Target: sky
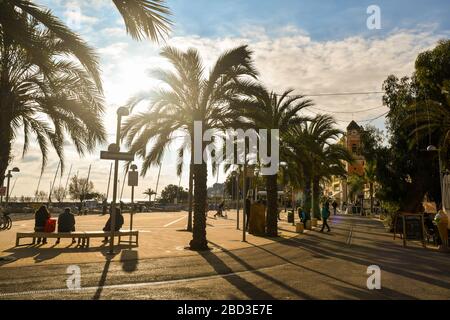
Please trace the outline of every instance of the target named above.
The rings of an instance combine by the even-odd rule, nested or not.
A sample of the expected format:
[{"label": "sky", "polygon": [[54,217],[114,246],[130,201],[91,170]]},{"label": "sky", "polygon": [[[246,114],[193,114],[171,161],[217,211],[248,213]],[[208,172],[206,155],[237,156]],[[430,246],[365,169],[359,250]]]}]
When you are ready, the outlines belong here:
[{"label": "sky", "polygon": [[[450,37],[450,6],[447,0],[410,1],[402,0],[344,0],[340,1],[286,0],[166,0],[172,12],[173,30],[165,43],[156,44],[149,41],[134,42],[126,33],[123,21],[110,0],[36,0],[35,2],[50,9],[97,50],[100,57],[107,110],[104,120],[112,143],[115,133],[115,110],[135,95],[159,86],[150,74],[151,69],[168,67],[167,63],[157,55],[163,45],[173,45],[184,50],[190,47],[198,48],[208,67],[225,50],[247,43],[253,51],[256,65],[260,72],[260,80],[268,87],[278,92],[293,88],[297,94],[312,95],[315,106],[303,114],[332,113],[342,129],[353,119],[363,125],[370,124],[384,130],[384,114],[387,110],[382,104],[382,94],[315,96],[319,94],[381,91],[383,82],[391,73],[399,77],[412,75],[417,54],[434,47],[438,40]],[[93,166],[90,177],[99,192],[106,194],[110,162],[99,160],[100,150],[105,150],[108,146],[100,146],[95,152],[80,159],[72,147],[66,148],[66,169],[62,176],[58,174],[55,184],[64,186],[71,166],[71,175],[87,176],[89,165]],[[32,195],[37,188],[40,172],[40,151],[34,143],[25,157],[21,157],[21,139],[19,135],[14,144],[14,159],[11,166],[18,166],[22,171],[14,176],[12,196]],[[164,158],[158,192],[169,183],[178,184],[173,147]],[[42,177],[39,189],[48,192],[55,175],[58,159],[53,153]],[[159,168],[152,168],[141,181],[136,193],[138,199],[145,198],[141,193],[148,188],[155,188]],[[367,21],[374,12],[368,13],[368,6],[376,5],[380,10],[380,29],[368,28]],[[186,171],[181,180],[182,186],[187,187],[188,179]],[[130,198],[130,190],[125,186],[122,199]],[[209,175],[208,185],[212,185],[218,178]],[[223,181],[226,175],[220,171],[218,180]],[[123,182],[123,171],[119,179]]]}]

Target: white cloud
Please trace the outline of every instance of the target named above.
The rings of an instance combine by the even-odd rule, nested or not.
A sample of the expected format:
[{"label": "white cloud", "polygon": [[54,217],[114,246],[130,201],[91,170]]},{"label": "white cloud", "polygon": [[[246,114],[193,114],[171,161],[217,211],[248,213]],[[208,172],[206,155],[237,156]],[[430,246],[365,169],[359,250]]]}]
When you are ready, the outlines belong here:
[{"label": "white cloud", "polygon": [[[182,49],[193,47],[198,49],[209,67],[223,51],[247,43],[254,52],[255,62],[261,74],[260,78],[268,87],[278,92],[292,87],[299,94],[342,92],[381,91],[382,84],[388,75],[407,76],[413,72],[415,59],[419,53],[434,46],[439,39],[446,36],[434,33],[434,27],[426,26],[416,30],[397,30],[382,38],[365,38],[357,36],[335,41],[314,41],[305,32],[288,25],[285,29],[276,30],[270,33],[263,28],[254,28],[239,37],[205,38],[194,36],[174,37],[167,42]],[[158,48],[148,41],[138,42],[122,39],[99,49],[102,61],[103,77],[107,104],[109,108],[105,121],[112,138],[115,130],[115,108],[137,93],[157,85],[148,75],[148,70],[157,67],[164,67],[168,64],[158,56]],[[355,111],[355,115],[336,113],[342,127],[346,126],[346,121],[371,119],[383,113],[385,108],[362,113],[357,111],[382,105],[381,95],[313,97],[317,108],[339,112]],[[86,174],[89,163],[94,163],[93,170],[94,182],[100,191],[106,190],[109,162],[98,161],[98,152],[81,162],[71,147],[67,155],[68,162],[74,163],[80,171]],[[171,153],[165,162],[160,187],[170,183],[178,184],[178,179],[175,175],[175,155]],[[23,167],[22,174],[32,177],[37,182],[40,162],[24,163],[18,160],[13,163]],[[157,168],[151,170],[148,176],[137,190],[138,195],[147,187],[155,188]],[[28,185],[17,184],[15,194],[29,194],[33,192]],[[48,185],[56,165],[49,167],[44,185]],[[38,149],[34,145],[30,151],[30,156],[38,155]],[[383,118],[374,122],[379,126],[383,126]],[[183,185],[187,186],[187,174],[183,178]],[[16,153],[20,153],[20,146],[16,143]],[[110,33],[121,33],[117,30],[109,30]],[[108,29],[101,32],[107,36]]]}]

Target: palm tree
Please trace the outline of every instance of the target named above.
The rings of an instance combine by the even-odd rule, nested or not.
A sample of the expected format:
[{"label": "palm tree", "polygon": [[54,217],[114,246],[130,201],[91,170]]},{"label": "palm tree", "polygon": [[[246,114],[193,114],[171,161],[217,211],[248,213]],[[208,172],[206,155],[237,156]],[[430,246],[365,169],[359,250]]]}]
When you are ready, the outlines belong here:
[{"label": "palm tree", "polygon": [[[42,164],[45,165],[49,141],[57,149],[58,155],[62,157],[62,135],[61,130],[65,129],[69,132],[78,152],[82,154],[87,150],[91,150],[96,141],[104,140],[103,127],[98,120],[103,108],[101,99],[102,87],[99,70],[98,59],[93,49],[48,10],[28,0],[1,0],[0,5],[1,68],[0,99],[1,118],[0,123],[0,186],[3,182],[5,170],[10,160],[11,143],[17,129],[23,125],[25,135],[24,154],[28,146],[28,136],[31,131],[37,135],[39,145],[44,155]],[[135,39],[147,37],[156,42],[170,30],[171,22],[167,17],[171,13],[162,0],[140,0],[130,1],[112,0],[123,17],[128,33]],[[47,106],[40,106],[43,96],[48,100],[45,90],[56,94],[56,85],[65,88],[64,81],[69,84],[66,91],[71,93],[64,93],[59,96],[54,95],[52,105],[61,105],[58,99],[65,100],[66,107],[70,104],[79,104],[70,111],[49,110],[50,101],[44,101]],[[13,115],[10,110],[18,110],[13,107],[12,101],[28,107],[27,115],[23,109],[21,114]],[[54,133],[46,122],[35,117],[44,114],[49,115],[55,127]],[[50,75],[57,75],[58,83],[50,82]],[[45,80],[54,86],[40,87]],[[32,91],[38,89],[38,94],[33,99]],[[16,73],[11,72],[8,67],[14,67]],[[25,100],[15,99],[25,97]],[[40,82],[33,81],[38,78]],[[11,91],[12,86],[16,92]],[[88,104],[92,107],[89,111]]]},{"label": "palm tree", "polygon": [[[244,77],[255,77],[256,73],[251,58],[251,53],[245,45],[226,52],[218,59],[209,74],[205,77],[205,68],[198,52],[194,49],[183,52],[171,47],[166,47],[161,54],[174,66],[174,71],[157,71],[153,73],[167,88],[151,92],[151,102],[148,111],[129,117],[123,128],[123,136],[131,151],[144,159],[142,175],[145,174],[149,167],[160,162],[165,151],[174,140],[182,138],[184,142],[178,150],[179,164],[186,151],[190,149],[191,158],[190,167],[192,171],[194,187],[194,216],[193,237],[189,247],[194,250],[204,250],[208,249],[206,237],[206,221],[205,212],[207,193],[207,166],[205,160],[201,163],[194,163],[193,147],[195,143],[201,143],[201,150],[205,151],[205,143],[201,141],[194,141],[194,122],[202,123],[202,133],[209,129],[224,130],[238,118],[238,113],[228,108],[228,102],[237,91],[236,83]],[[142,96],[133,99],[129,106],[132,107],[148,97]],[[153,144],[149,152],[147,147],[149,143]]]},{"label": "palm tree", "polygon": [[[279,130],[280,144],[280,160],[283,161],[283,140],[290,127],[304,122],[306,118],[299,116],[299,112],[303,109],[312,105],[311,101],[306,99],[300,95],[294,95],[290,96],[293,90],[287,90],[281,95],[269,91],[261,85],[248,85],[241,90],[245,93],[245,97],[233,101],[233,108],[241,112],[243,116],[251,121],[255,129],[268,129],[268,139],[269,145],[271,140],[271,129]],[[277,237],[278,233],[277,219],[278,213],[278,187],[277,182],[278,178],[278,174],[265,176],[267,193],[267,235]],[[271,150],[270,144],[266,149]]]},{"label": "palm tree", "polygon": [[376,162],[374,161],[369,161],[366,163],[365,170],[365,182],[369,184],[370,202],[370,211],[371,215],[373,213],[374,203],[374,186],[376,182]]},{"label": "palm tree", "polygon": [[343,134],[340,130],[335,127],[335,121],[331,116],[325,115],[318,115],[310,121],[304,122],[290,129],[285,140],[291,153],[289,158],[297,164],[298,168],[302,171],[304,178],[305,202],[305,210],[312,210],[312,217],[320,218],[320,209],[319,205],[320,193],[320,183],[334,176],[345,176],[346,172],[344,162],[352,162],[353,159],[349,151],[343,146],[337,143],[339,136]]},{"label": "palm tree", "polygon": [[152,195],[156,195],[156,192],[152,189],[151,188],[147,189],[144,193],[143,191],[143,194],[149,196],[149,202],[151,202],[151,199]]},{"label": "palm tree", "polygon": [[351,176],[350,176],[348,180],[349,191],[349,195],[352,200],[352,201],[356,201],[356,197],[364,191],[365,180],[364,177],[355,174]]},{"label": "palm tree", "polygon": [[63,147],[66,140],[71,140],[80,156],[93,150],[97,144],[105,142],[106,134],[101,119],[104,112],[103,100],[95,78],[82,64],[76,60],[72,53],[60,45],[60,40],[47,30],[42,30],[36,22],[28,20],[27,31],[45,50],[41,53],[45,56],[44,63],[38,59],[29,59],[29,52],[11,38],[0,28],[0,133],[0,185],[2,185],[6,168],[11,159],[11,148],[14,140],[21,130],[24,138],[23,155],[27,152],[31,136],[36,136],[38,145],[42,153],[42,169],[46,166],[49,146],[54,148],[63,165],[64,156]]}]

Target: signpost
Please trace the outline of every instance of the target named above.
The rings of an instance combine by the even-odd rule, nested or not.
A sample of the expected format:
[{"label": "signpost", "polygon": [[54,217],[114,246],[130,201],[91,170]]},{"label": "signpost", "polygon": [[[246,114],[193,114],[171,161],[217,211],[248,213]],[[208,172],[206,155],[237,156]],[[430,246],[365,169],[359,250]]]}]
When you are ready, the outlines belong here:
[{"label": "signpost", "polygon": [[120,139],[121,123],[122,117],[128,116],[130,114],[130,110],[126,107],[122,107],[117,110],[117,123],[116,138],[116,142],[108,147],[108,151],[102,151],[100,156],[102,160],[114,160],[113,200],[111,205],[112,207],[110,220],[111,222],[111,231],[110,249],[109,254],[114,254],[114,236],[116,221],[116,212],[117,190],[118,171],[118,167],[119,161],[134,161],[134,154],[128,153],[120,153]]},{"label": "signpost", "polygon": [[[138,186],[138,177],[137,166],[133,164],[130,168],[133,171],[129,171],[128,176],[128,184],[131,188],[131,206],[132,206],[130,214],[130,231],[134,230],[133,229],[133,217],[135,212],[134,205],[134,188]],[[129,243],[131,244],[132,237],[130,234],[130,238]]]}]

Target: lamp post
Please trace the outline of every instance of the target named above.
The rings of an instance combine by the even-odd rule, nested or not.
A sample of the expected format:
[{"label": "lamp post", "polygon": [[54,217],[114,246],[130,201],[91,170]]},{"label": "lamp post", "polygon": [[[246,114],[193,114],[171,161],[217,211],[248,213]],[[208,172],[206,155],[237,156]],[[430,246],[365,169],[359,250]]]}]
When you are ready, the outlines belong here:
[{"label": "lamp post", "polygon": [[10,180],[12,177],[12,172],[20,172],[20,169],[17,167],[12,168],[14,169],[8,170],[8,174],[6,175],[7,181],[6,197],[5,202],[5,207],[8,207],[10,194]]},{"label": "lamp post", "polygon": [[254,171],[255,178],[254,182],[255,180],[255,184],[254,193],[255,191],[254,200],[257,201],[258,201],[258,180],[260,171],[259,167],[256,167]]},{"label": "lamp post", "polygon": [[[117,187],[119,159],[115,159],[114,162],[114,169],[113,198],[111,206],[112,206],[111,217],[111,230],[110,249],[109,253],[112,254],[114,253],[114,237],[116,217],[116,206],[118,186]],[[124,107],[120,107],[117,111],[117,120],[116,141],[115,146],[116,150],[114,151],[119,152],[120,150],[120,137],[121,125],[122,117],[127,117],[130,113],[129,109]]]},{"label": "lamp post", "polygon": [[444,205],[444,197],[443,178],[443,174],[441,156],[441,149],[439,149],[435,146],[433,145],[431,145],[427,147],[427,151],[430,152],[438,152],[439,166],[439,170],[440,186],[441,196],[442,210],[445,210]]}]

